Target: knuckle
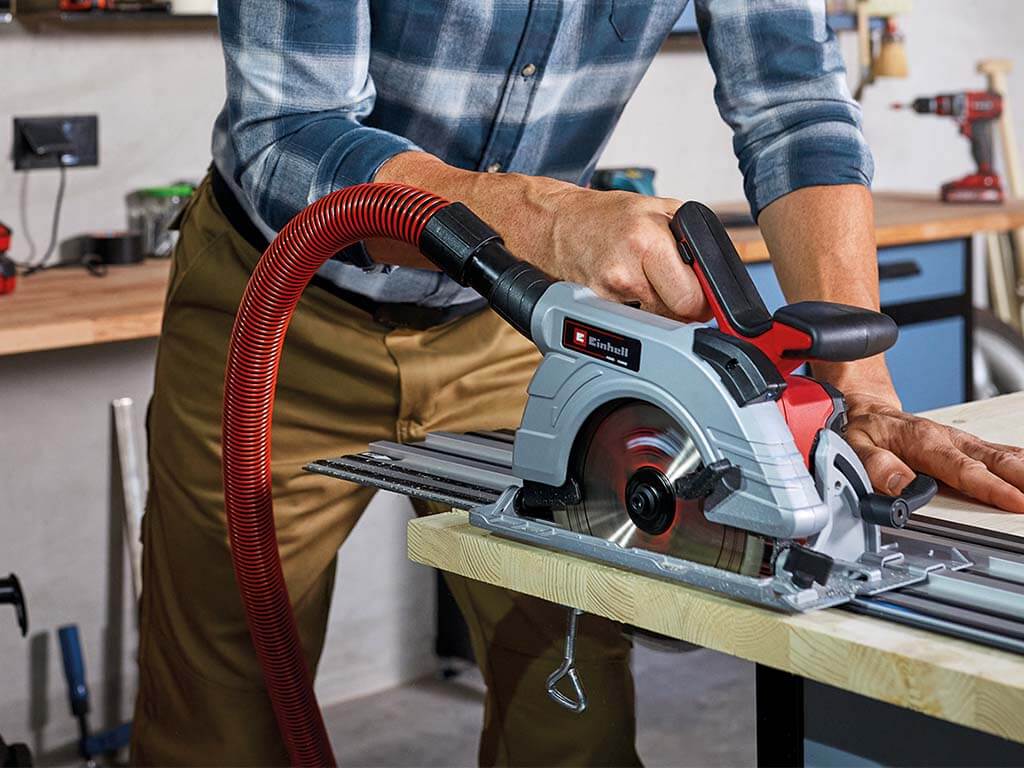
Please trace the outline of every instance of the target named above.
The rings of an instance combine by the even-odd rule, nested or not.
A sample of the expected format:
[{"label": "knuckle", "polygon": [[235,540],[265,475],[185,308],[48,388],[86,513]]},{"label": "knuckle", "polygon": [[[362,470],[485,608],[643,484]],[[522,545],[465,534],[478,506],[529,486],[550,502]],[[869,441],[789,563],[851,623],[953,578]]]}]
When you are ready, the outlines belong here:
[{"label": "knuckle", "polygon": [[618,264],[607,269],[604,273],[602,279],[602,284],[605,289],[617,296],[628,296],[635,290],[637,282],[632,272],[624,265]]},{"label": "knuckle", "polygon": [[1019,471],[1024,461],[1020,455],[1010,451],[998,450],[992,451],[991,458],[991,465],[993,470],[1001,474],[1015,471]]},{"label": "knuckle", "polygon": [[645,252],[648,247],[650,238],[646,228],[638,225],[634,225],[629,227],[623,235],[623,242],[625,247],[632,255]]},{"label": "knuckle", "polygon": [[957,476],[962,483],[967,483],[973,478],[978,477],[980,473],[987,473],[987,468],[984,463],[975,459],[965,456],[961,454],[956,460]]},{"label": "knuckle", "polygon": [[858,450],[865,468],[873,478],[878,477],[895,467],[898,467],[899,461],[893,454],[886,450],[871,446]]},{"label": "knuckle", "polygon": [[915,417],[911,423],[911,431],[914,437],[926,443],[932,443],[944,437],[945,434],[942,428],[933,422]]}]

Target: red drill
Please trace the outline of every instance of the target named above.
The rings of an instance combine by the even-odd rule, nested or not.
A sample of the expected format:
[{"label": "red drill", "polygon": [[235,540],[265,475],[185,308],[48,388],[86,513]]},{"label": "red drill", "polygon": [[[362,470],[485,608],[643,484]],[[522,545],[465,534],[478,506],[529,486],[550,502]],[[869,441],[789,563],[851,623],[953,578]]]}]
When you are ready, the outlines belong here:
[{"label": "red drill", "polygon": [[1002,96],[996,92],[977,91],[946,94],[918,98],[909,104],[892,104],[895,109],[910,108],[921,114],[933,114],[955,118],[961,134],[970,140],[972,156],[977,166],[976,172],[943,185],[941,189],[941,200],[948,202],[988,202],[999,203],[1003,201],[1003,192],[1000,178],[995,172],[993,166],[993,150],[992,121],[999,118],[1002,113]]}]

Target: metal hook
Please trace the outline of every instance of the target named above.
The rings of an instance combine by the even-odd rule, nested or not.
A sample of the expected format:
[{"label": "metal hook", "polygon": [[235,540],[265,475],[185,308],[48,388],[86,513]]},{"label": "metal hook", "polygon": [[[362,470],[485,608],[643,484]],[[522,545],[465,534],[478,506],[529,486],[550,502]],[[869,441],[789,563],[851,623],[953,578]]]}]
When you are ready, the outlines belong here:
[{"label": "metal hook", "polygon": [[[577,714],[584,712],[587,707],[587,697],[575,665],[575,646],[577,626],[577,621],[582,611],[576,608],[569,608],[568,623],[565,641],[565,648],[562,664],[548,677],[546,682],[548,695],[553,701]],[[569,679],[576,697],[575,701],[558,690],[557,686],[565,676]]]}]

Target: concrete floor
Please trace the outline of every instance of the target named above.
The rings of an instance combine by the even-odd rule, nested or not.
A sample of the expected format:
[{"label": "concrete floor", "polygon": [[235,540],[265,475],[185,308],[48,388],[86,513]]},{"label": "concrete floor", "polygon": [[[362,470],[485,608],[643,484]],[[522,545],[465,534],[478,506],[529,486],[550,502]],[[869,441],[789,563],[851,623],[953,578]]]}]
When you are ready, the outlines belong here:
[{"label": "concrete floor", "polygon": [[[754,665],[710,651],[698,650],[685,653],[657,651],[636,646],[633,664],[638,700],[638,750],[646,765],[679,767],[746,766],[754,765]],[[323,712],[340,765],[433,768],[476,765],[477,744],[482,714],[483,687],[478,673],[474,668],[449,681],[427,678],[410,685],[330,707]]]}]

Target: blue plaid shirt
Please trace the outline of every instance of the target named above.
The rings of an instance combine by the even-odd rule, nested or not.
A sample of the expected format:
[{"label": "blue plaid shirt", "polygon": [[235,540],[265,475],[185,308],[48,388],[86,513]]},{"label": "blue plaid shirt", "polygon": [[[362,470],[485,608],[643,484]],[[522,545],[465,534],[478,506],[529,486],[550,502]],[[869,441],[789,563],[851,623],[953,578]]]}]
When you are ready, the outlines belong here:
[{"label": "blue plaid shirt", "polygon": [[[227,78],[227,102],[214,128],[214,161],[241,203],[268,239],[304,206],[335,189],[372,180],[379,167],[396,153],[419,148],[463,169],[518,172],[586,183],[625,105],[688,0],[416,0],[220,0],[219,9]],[[697,22],[716,77],[715,98],[721,114],[734,131],[734,146],[753,214],[793,189],[820,184],[870,183],[873,162],[860,129],[860,110],[848,92],[840,50],[825,17],[824,0],[696,0]],[[444,306],[477,298],[441,274],[425,270],[358,265],[334,260],[321,273],[342,287],[379,300]]]}]

